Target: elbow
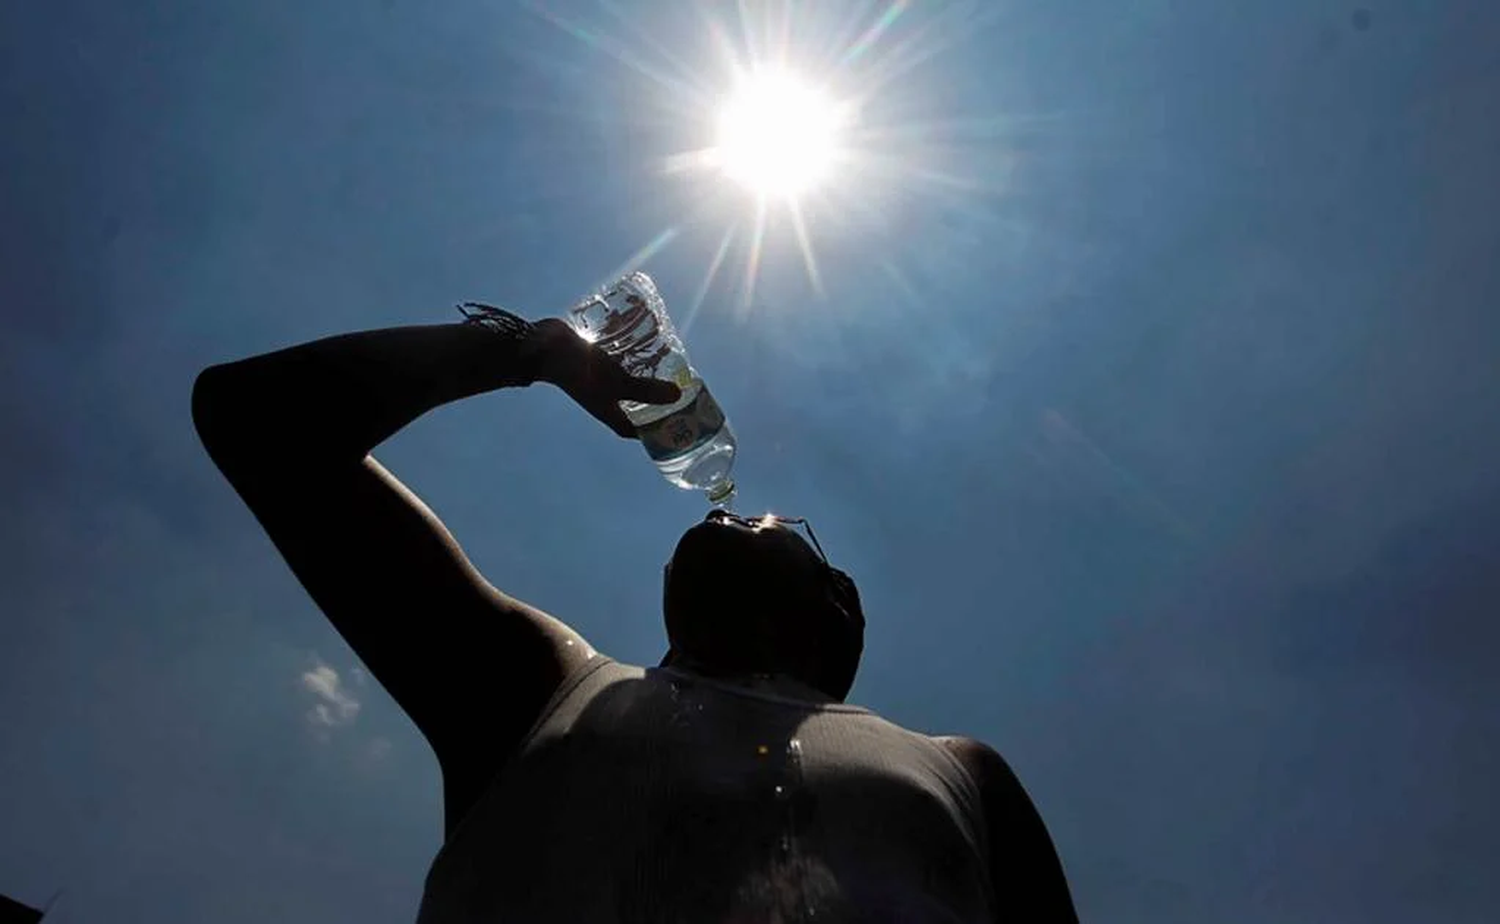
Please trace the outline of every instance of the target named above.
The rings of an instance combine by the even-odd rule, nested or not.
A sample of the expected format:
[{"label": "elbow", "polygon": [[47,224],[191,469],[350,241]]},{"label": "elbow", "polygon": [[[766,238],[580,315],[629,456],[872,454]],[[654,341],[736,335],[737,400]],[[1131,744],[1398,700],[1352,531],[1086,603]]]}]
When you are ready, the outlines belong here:
[{"label": "elbow", "polygon": [[255,428],[249,412],[250,403],[245,400],[247,389],[242,377],[230,365],[209,366],[198,374],[193,384],[191,398],[191,415],[194,427],[205,449],[216,464],[222,469],[234,458],[243,455],[243,449],[252,443],[251,433]]},{"label": "elbow", "polygon": [[232,482],[263,469],[279,469],[289,464],[303,466],[342,457],[326,430],[318,431],[306,409],[287,399],[288,385],[283,375],[269,374],[253,362],[242,361],[210,366],[199,373],[192,386],[191,415],[195,431],[211,459]]},{"label": "elbow", "polygon": [[222,366],[210,366],[199,373],[194,381],[191,396],[191,414],[195,429],[206,448],[212,452],[214,443],[222,436],[225,398],[228,387],[224,381],[226,377]]}]

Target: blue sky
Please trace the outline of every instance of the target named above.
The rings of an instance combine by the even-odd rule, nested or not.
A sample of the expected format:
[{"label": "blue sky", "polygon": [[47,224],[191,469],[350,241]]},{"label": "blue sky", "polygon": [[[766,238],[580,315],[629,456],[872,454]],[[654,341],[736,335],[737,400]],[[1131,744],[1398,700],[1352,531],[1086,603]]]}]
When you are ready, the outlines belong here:
[{"label": "blue sky", "polygon": [[[979,735],[1008,756],[1044,811],[1088,921],[1481,921],[1500,902],[1495,599],[1500,598],[1500,364],[1499,127],[1492,114],[1500,9],[1482,0],[1207,4],[1160,1],[795,4],[788,33],[793,55],[863,101],[862,136],[887,169],[846,176],[807,215],[822,291],[812,286],[789,221],[772,215],[753,291],[746,291],[746,205],[721,183],[662,171],[669,155],[705,142],[706,117],[683,101],[722,90],[725,72],[709,23],[746,45],[735,3],[120,3],[57,0],[0,6],[0,268],[5,326],[0,342],[0,891],[37,905],[61,888],[56,921],[409,921],[441,829],[438,769],[421,739],[320,617],[196,442],[187,414],[191,377],[205,365],[345,330],[450,320],[462,298],[553,315],[663,235],[646,265],[683,322],[727,229],[741,229],[687,329],[689,349],[739,432],[741,508],[808,515],[832,558],[859,579],[871,624],[856,700],[918,730]],[[567,620],[607,654],[640,663],[660,656],[659,569],[676,537],[704,508],[551,389],[490,395],[430,414],[378,453],[435,507],[493,582]],[[887,28],[856,54],[851,43],[889,11]]]}]

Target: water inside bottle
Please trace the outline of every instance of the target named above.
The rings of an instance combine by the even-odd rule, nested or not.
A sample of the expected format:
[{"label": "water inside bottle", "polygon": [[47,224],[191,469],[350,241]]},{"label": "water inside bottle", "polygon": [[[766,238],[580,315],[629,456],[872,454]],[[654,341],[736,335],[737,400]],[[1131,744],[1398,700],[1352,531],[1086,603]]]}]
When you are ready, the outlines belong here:
[{"label": "water inside bottle", "polygon": [[571,309],[568,320],[579,333],[617,357],[632,375],[653,377],[674,382],[683,391],[679,400],[669,405],[648,405],[623,400],[620,405],[639,432],[643,447],[664,478],[680,488],[705,490],[711,504],[728,506],[736,489],[730,475],[737,447],[734,434],[722,410],[690,364],[684,348],[653,282],[643,273],[633,273]]},{"label": "water inside bottle", "polygon": [[737,442],[731,426],[701,378],[689,373],[679,401],[665,406],[626,404],[624,408],[637,430],[646,453],[666,479],[681,488],[705,490],[710,502],[717,505],[729,504],[735,489],[730,474],[737,448]]}]

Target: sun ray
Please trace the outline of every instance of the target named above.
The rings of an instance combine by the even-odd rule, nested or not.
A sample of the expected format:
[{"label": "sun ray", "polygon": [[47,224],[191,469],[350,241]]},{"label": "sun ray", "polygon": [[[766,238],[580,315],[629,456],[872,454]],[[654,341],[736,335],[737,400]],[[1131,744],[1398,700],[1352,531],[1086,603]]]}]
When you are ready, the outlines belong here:
[{"label": "sun ray", "polygon": [[746,0],[735,0],[740,24],[740,34],[745,46],[746,56],[752,63],[765,60],[761,53],[759,37],[751,17]]},{"label": "sun ray", "polygon": [[[581,66],[599,66],[652,91],[631,106],[606,105],[599,117],[666,140],[647,169],[681,179],[685,200],[666,216],[670,223],[623,262],[615,276],[657,257],[679,237],[703,236],[712,249],[695,246],[692,273],[701,277],[680,321],[682,332],[695,328],[711,298],[739,323],[755,313],[766,293],[786,279],[826,302],[837,266],[830,240],[864,238],[871,246],[868,270],[911,305],[932,280],[921,264],[906,264],[912,219],[945,239],[927,242],[937,251],[955,244],[952,237],[998,227],[1015,155],[1079,120],[1079,113],[1007,117],[986,108],[964,111],[943,103],[940,86],[928,86],[934,59],[965,48],[980,27],[991,28],[997,14],[993,0],[958,0],[934,6],[905,0],[854,0],[831,16],[832,5],[794,0],[694,0],[680,8],[697,37],[695,47],[667,37],[624,0],[597,0],[595,14],[555,14],[546,0],[522,0],[535,15],[588,47]],[[970,213],[972,222],[926,221],[929,205],[949,214]],[[684,126],[704,133],[697,137],[681,133]]]},{"label": "sun ray", "polygon": [[854,10],[832,29],[818,50],[817,60],[839,62],[843,52],[852,41],[855,34],[859,33],[861,25],[869,16],[870,12],[877,6],[880,0],[861,0],[859,8]]},{"label": "sun ray", "polygon": [[909,35],[888,49],[884,55],[873,63],[869,72],[861,75],[861,84],[867,92],[873,94],[937,55],[958,45],[972,40],[991,25],[1000,15],[993,6],[956,5],[949,8],[937,18],[918,27]]},{"label": "sun ray", "polygon": [[686,215],[664,229],[619,265],[604,281],[612,281],[635,269],[659,253],[681,234],[682,229],[694,226],[716,205],[716,197],[711,195],[698,200],[695,207],[689,210]]},{"label": "sun ray", "polygon": [[883,272],[901,294],[906,302],[909,308],[920,313],[924,307],[915,288],[907,277],[894,262],[887,258],[883,258],[878,262]]},{"label": "sun ray", "polygon": [[656,83],[674,94],[690,100],[701,100],[701,91],[654,67],[632,53],[624,44],[599,33],[592,32],[539,5],[535,0],[523,0],[523,4],[530,12],[593,49],[601,52]]},{"label": "sun ray", "polygon": [[645,245],[639,249],[608,274],[596,283],[594,288],[598,289],[632,271],[659,253],[679,235],[679,228],[674,224],[664,229]]},{"label": "sun ray", "polygon": [[[692,82],[694,78],[692,69],[681,59],[673,54],[643,25],[640,17],[623,10],[611,0],[597,0],[601,8],[621,24],[632,31],[638,41],[647,47],[669,65],[682,81]],[[697,96],[705,96],[698,87],[694,87]]]},{"label": "sun ray", "polygon": [[921,166],[903,157],[865,153],[859,157],[860,169],[864,174],[901,179],[905,181],[916,181],[947,190],[969,194],[999,192],[1002,188],[1000,184],[957,175],[934,168]]},{"label": "sun ray", "polygon": [[881,16],[856,39],[848,47],[840,57],[838,63],[840,67],[845,67],[862,57],[895,22],[910,4],[908,0],[894,0]]},{"label": "sun ray", "polygon": [[792,0],[781,0],[779,21],[777,25],[776,48],[778,49],[778,64],[785,64],[788,52],[791,48],[792,20]]},{"label": "sun ray", "polygon": [[741,51],[731,37],[727,28],[717,19],[705,13],[703,18],[712,44],[717,50],[717,56],[727,67],[732,77],[738,79],[748,68],[743,58]]},{"label": "sun ray", "polygon": [[882,90],[918,67],[947,49],[947,41],[935,40],[923,48],[918,44],[925,35],[918,33],[892,49],[885,59],[879,62],[863,82],[866,92],[873,94]]},{"label": "sun ray", "polygon": [[1055,468],[1061,466],[1063,475],[1092,482],[1097,490],[1115,497],[1133,514],[1154,521],[1176,539],[1184,541],[1195,541],[1197,537],[1194,529],[1129,469],[1118,463],[1057,409],[1049,408],[1042,412],[1039,425]]},{"label": "sun ray", "polygon": [[838,223],[841,218],[853,219],[852,223],[839,223],[840,227],[862,226],[866,231],[883,229],[887,224],[886,218],[870,198],[863,196],[849,196],[839,199],[837,207],[825,210],[830,219]]},{"label": "sun ray", "polygon": [[867,94],[873,94],[899,76],[942,50],[945,42],[951,40],[937,37],[942,20],[936,20],[917,26],[911,34],[889,46],[878,56],[873,56],[861,70],[861,85]]},{"label": "sun ray", "polygon": [[731,221],[710,263],[702,283],[696,293],[693,301],[684,317],[680,333],[685,337],[692,326],[727,254],[729,247],[738,228],[738,224]]},{"label": "sun ray", "polygon": [[858,8],[851,11],[829,30],[818,50],[818,60],[832,62],[835,67],[843,68],[843,55],[848,49],[868,28],[865,24],[871,17],[872,12],[879,6],[882,0],[859,0]]},{"label": "sun ray", "polygon": [[924,120],[905,120],[898,124],[868,127],[860,132],[857,140],[862,144],[885,146],[895,141],[968,140],[990,141],[1021,137],[1035,137],[1042,128],[1067,122],[1069,117],[1061,113],[1052,113],[1027,116],[994,114],[986,116]]},{"label": "sun ray", "polygon": [[821,277],[808,233],[801,205],[798,201],[794,200],[788,204],[794,230],[810,283],[819,298],[825,297]]},{"label": "sun ray", "polygon": [[704,147],[669,155],[663,160],[662,173],[669,174],[695,172],[714,168],[722,162],[722,155],[718,147]]},{"label": "sun ray", "polygon": [[748,315],[753,298],[755,285],[758,274],[766,227],[767,205],[765,196],[760,196],[757,201],[755,219],[741,289],[741,297],[736,316],[739,321]]},{"label": "sun ray", "polygon": [[963,193],[978,193],[990,191],[997,191],[999,187],[977,180],[934,169],[913,166],[905,168],[908,175],[920,181],[952,191]]}]

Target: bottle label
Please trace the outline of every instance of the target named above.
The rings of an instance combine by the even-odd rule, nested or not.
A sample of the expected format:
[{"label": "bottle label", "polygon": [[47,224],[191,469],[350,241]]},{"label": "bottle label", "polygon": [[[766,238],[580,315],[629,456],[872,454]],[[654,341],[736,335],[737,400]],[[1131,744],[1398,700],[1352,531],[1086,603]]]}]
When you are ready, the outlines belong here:
[{"label": "bottle label", "polygon": [[691,451],[714,437],[724,426],[725,416],[705,386],[701,387],[694,401],[677,412],[638,428],[639,438],[649,457],[656,461],[666,460]]}]

